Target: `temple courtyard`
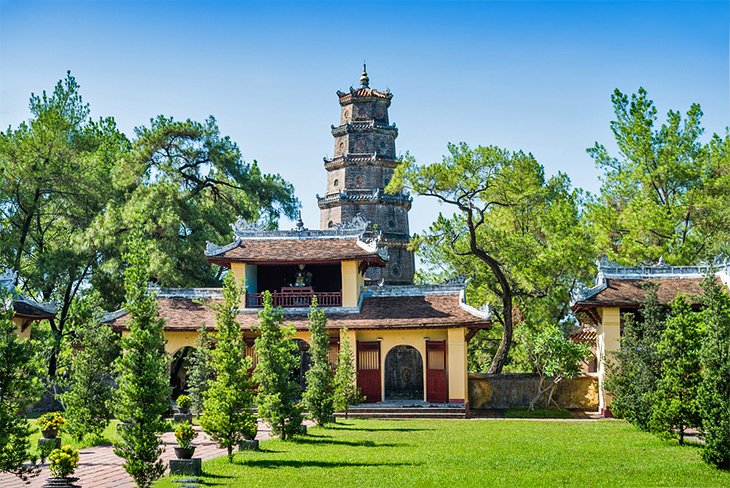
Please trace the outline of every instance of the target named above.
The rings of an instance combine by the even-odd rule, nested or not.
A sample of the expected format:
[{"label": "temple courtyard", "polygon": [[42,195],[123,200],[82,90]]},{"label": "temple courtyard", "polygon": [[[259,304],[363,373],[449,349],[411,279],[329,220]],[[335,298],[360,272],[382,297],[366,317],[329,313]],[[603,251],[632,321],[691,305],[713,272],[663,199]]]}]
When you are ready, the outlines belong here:
[{"label": "temple courtyard", "polygon": [[[262,442],[260,452],[239,452],[231,465],[224,456],[204,462],[200,486],[293,486],[299,488],[313,486],[562,486],[730,486],[730,473],[713,469],[702,462],[699,449],[691,445],[681,447],[674,441],[664,441],[636,429],[622,420],[549,420],[485,419],[463,420],[359,420],[349,419],[327,428],[309,428],[309,435],[287,442],[273,439]],[[155,483],[155,487],[181,486],[169,477]]]}]

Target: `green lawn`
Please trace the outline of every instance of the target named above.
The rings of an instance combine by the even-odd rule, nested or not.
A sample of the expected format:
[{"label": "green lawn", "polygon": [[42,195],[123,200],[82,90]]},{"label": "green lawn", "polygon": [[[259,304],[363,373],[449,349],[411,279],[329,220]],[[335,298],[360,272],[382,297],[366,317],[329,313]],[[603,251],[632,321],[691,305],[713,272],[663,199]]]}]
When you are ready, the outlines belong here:
[{"label": "green lawn", "polygon": [[[229,486],[236,487],[269,486],[313,487],[328,486],[560,486],[730,486],[730,473],[718,471],[702,463],[698,447],[681,447],[675,442],[662,441],[621,421],[594,421],[590,422],[513,420],[442,420],[414,421],[348,420],[328,429],[310,428],[310,434],[294,442],[268,441],[261,443],[262,452],[239,452],[231,466],[224,457],[204,462],[204,486]],[[157,483],[156,488],[177,486],[167,477]]]}]

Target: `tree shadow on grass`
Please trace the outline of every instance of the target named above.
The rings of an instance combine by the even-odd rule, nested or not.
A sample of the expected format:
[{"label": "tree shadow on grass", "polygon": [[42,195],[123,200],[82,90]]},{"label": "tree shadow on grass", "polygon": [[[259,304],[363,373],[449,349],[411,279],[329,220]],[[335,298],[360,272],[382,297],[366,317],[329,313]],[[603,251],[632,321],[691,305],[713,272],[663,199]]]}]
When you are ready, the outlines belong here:
[{"label": "tree shadow on grass", "polygon": [[370,463],[350,462],[333,462],[312,460],[308,461],[288,460],[246,460],[244,461],[235,461],[235,463],[247,467],[270,468],[276,468],[289,467],[298,468],[313,467],[326,468],[349,467],[379,467],[384,466],[388,467],[409,466],[418,466],[423,463],[382,463],[374,462]]},{"label": "tree shadow on grass", "polygon": [[356,441],[352,441],[332,440],[330,436],[318,436],[315,438],[296,438],[291,442],[298,444],[323,445],[324,444],[360,447],[405,447],[409,444],[395,443],[376,443],[370,440]]}]

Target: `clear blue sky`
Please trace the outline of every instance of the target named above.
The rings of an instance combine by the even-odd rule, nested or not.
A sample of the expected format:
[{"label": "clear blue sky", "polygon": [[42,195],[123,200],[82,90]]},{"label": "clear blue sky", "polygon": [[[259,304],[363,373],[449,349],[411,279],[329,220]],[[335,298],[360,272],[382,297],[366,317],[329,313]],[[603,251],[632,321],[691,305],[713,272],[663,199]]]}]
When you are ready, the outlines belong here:
[{"label": "clear blue sky", "polygon": [[[322,157],[333,153],[333,141],[328,128],[339,119],[336,91],[357,84],[363,59],[367,60],[372,86],[394,91],[391,119],[399,126],[398,150],[409,151],[422,163],[440,159],[449,140],[531,151],[550,173],[566,171],[575,185],[594,191],[599,188],[598,173],[584,149],[598,141],[610,143],[611,91],[617,87],[629,93],[644,85],[663,115],[670,107],[684,112],[694,100],[702,104],[707,133],[722,132],[730,123],[729,68],[730,2],[637,2],[404,2],[274,3],[169,1],[165,2],[57,1],[43,3],[0,0],[0,128],[28,119],[28,94],[50,88],[71,69],[94,116],[112,115],[126,134],[159,113],[181,118],[203,119],[212,113],[223,131],[239,144],[247,160],[256,159],[265,171],[280,173],[295,185],[307,226],[318,227],[318,212],[314,195],[325,191]],[[437,204],[417,199],[411,214],[412,232],[425,229],[438,212]]]}]

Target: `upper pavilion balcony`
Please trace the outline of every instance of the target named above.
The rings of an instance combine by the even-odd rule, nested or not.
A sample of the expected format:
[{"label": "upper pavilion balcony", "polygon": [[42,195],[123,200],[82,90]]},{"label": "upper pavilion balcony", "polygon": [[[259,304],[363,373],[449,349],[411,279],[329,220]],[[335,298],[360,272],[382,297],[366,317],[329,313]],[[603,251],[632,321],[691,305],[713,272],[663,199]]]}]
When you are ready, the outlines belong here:
[{"label": "upper pavilion balcony", "polygon": [[360,290],[364,283],[364,274],[369,266],[385,266],[388,257],[386,248],[378,248],[379,236],[367,230],[369,224],[358,216],[346,224],[328,230],[309,230],[299,221],[296,228],[289,231],[267,231],[240,220],[234,227],[235,241],[225,246],[207,245],[206,254],[210,262],[229,268],[238,280],[245,283],[244,308],[259,308],[263,306],[263,291],[271,292],[274,306],[288,308],[305,308],[310,306],[315,295],[320,307],[357,307],[359,299]]},{"label": "upper pavilion balcony", "polygon": [[[316,296],[319,307],[342,307],[342,291],[324,292],[315,292],[313,287],[309,286],[304,287],[283,287],[278,291],[271,292],[274,307],[292,308],[311,307],[312,299]],[[246,302],[246,308],[259,308],[263,307],[263,293],[247,293],[245,298]]]}]

